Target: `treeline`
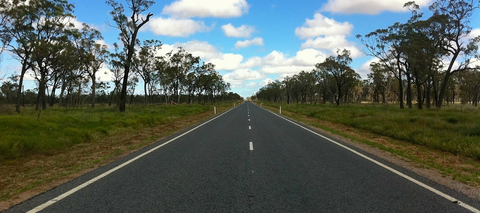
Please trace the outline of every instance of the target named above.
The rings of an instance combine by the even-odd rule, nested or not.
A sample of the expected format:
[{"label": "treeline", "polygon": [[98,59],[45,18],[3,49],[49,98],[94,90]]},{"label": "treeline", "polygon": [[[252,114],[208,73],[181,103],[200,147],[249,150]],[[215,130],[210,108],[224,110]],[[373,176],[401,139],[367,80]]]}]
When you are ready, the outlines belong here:
[{"label": "treeline", "polygon": [[[6,51],[22,64],[20,74],[11,76],[1,84],[0,102],[15,104],[17,113],[24,104],[34,103],[37,110],[43,110],[55,104],[62,106],[76,106],[89,103],[93,108],[97,102],[118,104],[120,111],[125,111],[125,103],[136,101],[135,89],[141,78],[144,83],[143,87],[145,91],[141,102],[146,104],[153,103],[180,103],[209,102],[230,99],[240,99],[239,94],[227,93],[230,86],[215,69],[214,64],[204,62],[181,48],[162,56],[156,54],[161,47],[161,42],[157,40],[146,40],[142,42],[137,38],[138,31],[148,21],[152,14],[142,15],[154,2],[146,0],[127,0],[128,9],[135,15],[125,15],[126,10],[123,5],[113,0],[106,1],[112,8],[111,14],[116,28],[120,31],[119,38],[120,44],[115,44],[112,52],[100,42],[103,38],[100,32],[86,24],[74,26],[73,5],[64,0],[0,0],[0,38],[2,45],[0,54]],[[107,68],[113,72],[112,84],[99,81],[98,76],[103,68]],[[36,81],[37,88],[31,90],[23,91],[25,77],[29,72]]]},{"label": "treeline", "polygon": [[315,69],[310,72],[303,71],[290,77],[286,77],[281,81],[277,80],[269,83],[263,87],[251,98],[265,101],[276,102],[287,102],[288,105],[293,102],[298,103],[326,103],[328,102],[337,104],[360,101],[365,99],[366,95],[363,87],[360,75],[353,70],[350,66],[352,60],[350,56],[350,51],[344,50],[342,51],[337,51],[337,56],[330,56],[324,62],[315,64]]},{"label": "treeline", "polygon": [[[400,107],[404,109],[404,99],[410,109],[415,99],[418,108],[422,109],[424,105],[429,109],[433,104],[437,109],[446,103],[455,101],[456,96],[460,95],[462,103],[469,103],[478,104],[480,80],[479,75],[479,58],[478,44],[480,40],[480,36],[473,37],[471,23],[474,11],[479,8],[479,0],[436,0],[429,8],[432,14],[429,18],[423,19],[424,14],[420,12],[420,7],[413,2],[407,2],[404,6],[411,11],[411,18],[405,23],[396,23],[385,29],[379,29],[364,36],[357,36],[366,47],[366,53],[377,58],[378,62],[371,65],[373,78],[379,95],[386,96],[383,91],[386,85],[397,85],[397,96]],[[387,82],[393,79],[398,83]]]},{"label": "treeline", "polygon": [[429,8],[432,13],[431,17],[424,19],[419,7],[415,2],[409,2],[404,5],[412,12],[411,18],[405,23],[396,23],[385,29],[379,29],[364,36],[356,35],[365,46],[365,53],[379,59],[371,65],[371,72],[366,80],[360,80],[359,75],[347,65],[351,62],[348,51],[338,52],[336,57],[329,57],[324,62],[317,64],[313,71],[300,73],[282,80],[273,82],[260,89],[254,97],[262,100],[279,102],[285,100],[288,104],[292,101],[304,103],[330,102],[335,104],[357,102],[398,103],[401,109],[406,104],[409,108],[413,108],[415,103],[419,109],[432,107],[441,108],[442,105],[459,101],[463,103],[470,103],[477,106],[480,99],[480,55],[478,47],[480,36],[473,37],[471,24],[473,12],[479,8],[479,0],[463,0],[459,1],[441,0],[436,0]]}]

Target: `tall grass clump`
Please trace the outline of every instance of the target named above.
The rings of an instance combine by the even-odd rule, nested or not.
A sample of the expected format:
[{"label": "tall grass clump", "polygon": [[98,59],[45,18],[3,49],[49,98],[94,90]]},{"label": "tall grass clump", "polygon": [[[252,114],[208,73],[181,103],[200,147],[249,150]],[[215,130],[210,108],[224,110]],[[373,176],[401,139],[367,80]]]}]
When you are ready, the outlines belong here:
[{"label": "tall grass clump", "polygon": [[[345,125],[401,140],[464,156],[476,158],[480,160],[480,111],[476,108],[468,107],[461,105],[447,106],[440,110],[436,110],[400,109],[396,106],[382,105],[383,106],[361,105],[349,105],[337,106],[326,104],[319,105],[301,104],[282,104],[282,109],[315,118],[331,122]],[[269,104],[270,106],[279,107],[280,104]]]},{"label": "tall grass clump", "polygon": [[57,108],[51,108],[45,111],[38,112],[30,108],[23,109],[21,114],[0,114],[0,160],[14,159],[20,157],[33,153],[47,153],[60,150],[81,143],[90,143],[110,135],[118,133],[162,124],[177,119],[208,111],[213,109],[213,105],[150,105],[148,106],[131,106],[126,112],[120,113],[116,108],[98,107],[94,109],[90,108],[77,108],[73,109]]}]

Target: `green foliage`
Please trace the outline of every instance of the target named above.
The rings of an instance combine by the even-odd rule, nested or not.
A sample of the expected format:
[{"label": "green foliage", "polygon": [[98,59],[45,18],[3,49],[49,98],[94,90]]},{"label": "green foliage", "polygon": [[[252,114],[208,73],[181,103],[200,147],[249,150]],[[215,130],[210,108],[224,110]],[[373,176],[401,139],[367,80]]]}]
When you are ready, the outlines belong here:
[{"label": "green foliage", "polygon": [[90,143],[115,133],[138,129],[157,125],[171,121],[174,119],[189,116],[207,111],[212,110],[214,106],[208,105],[152,105],[148,106],[133,106],[123,114],[112,108],[102,108],[102,107],[83,109],[74,109],[52,108],[41,113],[40,115],[32,109],[26,110],[20,114],[4,115],[0,115],[0,155],[0,160],[4,160],[13,159],[33,153],[48,153],[60,150],[81,143]]},{"label": "green foliage", "polygon": [[[427,110],[423,111],[415,110],[404,110],[391,106],[350,105],[346,106],[335,106],[327,104],[320,105],[298,104],[293,104],[287,105],[283,104],[281,109],[332,122],[346,125],[378,134],[405,141],[437,149],[443,151],[475,158],[480,160],[480,125],[478,121],[480,120],[480,111],[476,108],[465,111],[463,107],[454,106],[446,107],[441,110]],[[278,107],[281,105],[270,103],[270,106]]]}]

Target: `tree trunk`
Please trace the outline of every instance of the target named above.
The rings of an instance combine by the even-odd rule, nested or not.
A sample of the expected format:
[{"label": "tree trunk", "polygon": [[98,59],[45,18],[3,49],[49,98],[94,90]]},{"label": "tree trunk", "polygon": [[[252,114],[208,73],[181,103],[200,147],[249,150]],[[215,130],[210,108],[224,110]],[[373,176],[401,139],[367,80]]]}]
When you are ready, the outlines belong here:
[{"label": "tree trunk", "polygon": [[91,107],[94,108],[95,108],[96,102],[96,76],[94,71],[92,76],[91,74],[92,86],[92,102]]},{"label": "tree trunk", "polygon": [[19,113],[20,113],[20,109],[22,97],[22,94],[23,82],[25,74],[29,67],[25,61],[25,59],[22,64],[22,67],[20,76],[18,86],[16,101],[16,112]]},{"label": "tree trunk", "polygon": [[411,97],[413,96],[412,93],[412,86],[411,88],[412,83],[412,79],[410,75],[406,75],[407,79],[406,78],[407,82],[407,96],[406,94],[407,100],[407,104],[410,109],[413,108],[412,101],[413,98]]},{"label": "tree trunk", "polygon": [[[422,89],[422,85],[419,83],[416,83],[417,89],[417,99],[418,109],[422,110],[423,108],[423,100]],[[418,80],[416,81],[418,82]]]},{"label": "tree trunk", "polygon": [[147,87],[147,83],[144,79],[144,88],[145,96],[145,100],[144,104],[147,105],[148,105],[148,94]]}]

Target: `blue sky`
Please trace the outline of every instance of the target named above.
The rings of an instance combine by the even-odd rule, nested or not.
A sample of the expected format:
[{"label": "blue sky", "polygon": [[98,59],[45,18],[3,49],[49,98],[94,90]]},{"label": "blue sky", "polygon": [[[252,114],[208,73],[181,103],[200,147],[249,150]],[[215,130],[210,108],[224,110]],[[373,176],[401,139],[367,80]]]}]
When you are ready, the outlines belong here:
[{"label": "blue sky", "polygon": [[[322,62],[330,55],[335,54],[336,49],[349,49],[354,62],[350,65],[364,78],[366,78],[371,57],[365,56],[361,51],[363,47],[355,36],[359,34],[364,35],[377,29],[387,27],[397,22],[405,22],[410,16],[410,11],[403,9],[404,0],[303,0],[299,1],[283,0],[270,1],[262,0],[169,0],[167,1],[158,1],[148,11],[154,14],[151,21],[144,27],[139,35],[139,39],[159,39],[164,45],[159,54],[163,54],[179,46],[208,62],[216,63],[216,68],[232,86],[232,91],[246,97],[253,95],[260,88],[270,81],[283,78],[301,71],[311,71],[316,63]],[[98,42],[109,46],[118,41],[118,31],[109,25],[114,25],[109,14],[111,8],[102,0],[70,0],[75,6],[76,23],[84,22],[102,32],[104,40]],[[0,78],[19,71],[19,67],[10,56],[3,56]],[[420,0],[416,3],[426,10],[433,0]],[[480,23],[473,21],[474,33],[479,34]],[[101,80],[106,81],[112,80],[107,69],[107,74],[102,74]],[[143,94],[143,88],[139,87],[137,91]],[[478,20],[478,15],[475,15],[474,20]],[[125,0],[117,0],[124,4]]]}]

